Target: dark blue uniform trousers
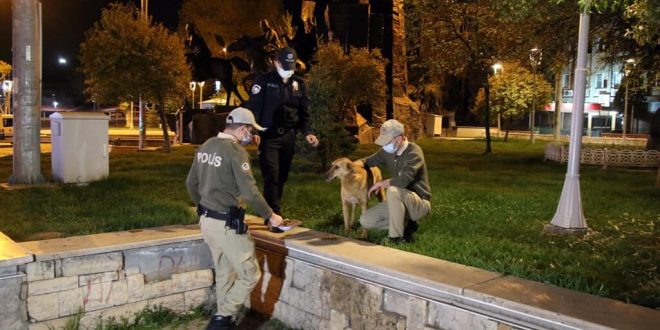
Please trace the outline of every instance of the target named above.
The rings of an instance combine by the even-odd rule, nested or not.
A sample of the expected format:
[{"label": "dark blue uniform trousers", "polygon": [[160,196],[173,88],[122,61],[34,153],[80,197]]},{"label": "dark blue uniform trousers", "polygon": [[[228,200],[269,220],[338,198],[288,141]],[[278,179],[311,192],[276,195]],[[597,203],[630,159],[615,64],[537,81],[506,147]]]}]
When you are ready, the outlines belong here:
[{"label": "dark blue uniform trousers", "polygon": [[263,136],[259,146],[259,161],[264,183],[264,198],[275,213],[281,214],[281,207],[280,203],[283,193],[284,183],[287,181],[295,149],[296,135],[294,130],[288,130],[283,134],[267,134]]}]

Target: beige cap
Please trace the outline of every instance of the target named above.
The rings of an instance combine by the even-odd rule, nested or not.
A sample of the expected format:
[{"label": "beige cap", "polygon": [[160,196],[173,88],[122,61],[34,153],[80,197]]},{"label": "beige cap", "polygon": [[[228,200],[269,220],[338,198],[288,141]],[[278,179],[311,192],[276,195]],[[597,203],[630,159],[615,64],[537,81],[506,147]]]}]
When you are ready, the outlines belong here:
[{"label": "beige cap", "polygon": [[383,146],[387,144],[396,137],[404,134],[404,125],[398,121],[394,119],[390,119],[383,123],[380,129],[380,135],[375,141],[376,144]]},{"label": "beige cap", "polygon": [[231,124],[231,123],[238,124],[249,124],[253,126],[256,130],[263,131],[267,129],[257,124],[254,116],[252,112],[248,109],[242,107],[238,107],[231,111],[228,115],[226,119],[226,123]]}]

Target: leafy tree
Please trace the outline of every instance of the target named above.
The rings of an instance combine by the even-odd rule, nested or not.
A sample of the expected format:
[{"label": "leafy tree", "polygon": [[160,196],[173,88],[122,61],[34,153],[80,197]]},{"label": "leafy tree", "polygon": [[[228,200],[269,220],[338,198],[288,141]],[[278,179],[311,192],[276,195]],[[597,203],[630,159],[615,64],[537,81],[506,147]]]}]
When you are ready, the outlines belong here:
[{"label": "leafy tree", "polygon": [[[11,65],[5,62],[0,60],[0,83],[8,78],[10,74],[12,69]],[[10,111],[9,106],[10,108],[10,99],[11,95],[3,95],[4,99],[4,103],[0,109],[1,112],[5,113],[9,113]]]},{"label": "leafy tree", "polygon": [[124,101],[134,101],[140,98],[157,104],[163,133],[165,151],[169,152],[170,148],[164,106],[168,102],[175,102],[187,95],[190,78],[189,69],[185,61],[183,43],[179,37],[161,25],[155,25],[149,20],[140,19],[138,10],[134,7],[120,4],[111,4],[108,8],[103,10],[100,21],[87,31],[85,41],[81,44],[79,57],[81,64],[81,70],[85,76],[86,93],[98,103],[118,103]]},{"label": "leafy tree", "polygon": [[363,48],[351,48],[349,54],[345,54],[341,46],[337,43],[329,43],[320,46],[315,58],[316,62],[308,74],[310,105],[310,115],[312,119],[312,126],[320,140],[321,144],[315,152],[321,164],[322,169],[326,169],[331,161],[338,156],[351,153],[355,147],[353,139],[345,129],[347,122],[354,122],[357,106],[363,103],[368,103],[373,105],[385,103],[385,68],[386,62],[377,50],[371,52]]},{"label": "leafy tree", "polygon": [[0,80],[6,80],[10,73],[11,73],[12,67],[11,65],[5,62],[0,60]]},{"label": "leafy tree", "polygon": [[[490,107],[491,115],[495,116],[499,115],[504,119],[507,127],[506,142],[510,129],[510,125],[513,120],[521,118],[530,113],[533,105],[538,105],[545,104],[550,100],[550,96],[552,92],[552,87],[541,74],[533,73],[524,66],[515,62],[503,63],[503,69],[501,74],[496,75],[489,77],[490,93]],[[484,89],[481,89],[478,94],[474,111],[483,112],[485,107],[485,97]]]}]

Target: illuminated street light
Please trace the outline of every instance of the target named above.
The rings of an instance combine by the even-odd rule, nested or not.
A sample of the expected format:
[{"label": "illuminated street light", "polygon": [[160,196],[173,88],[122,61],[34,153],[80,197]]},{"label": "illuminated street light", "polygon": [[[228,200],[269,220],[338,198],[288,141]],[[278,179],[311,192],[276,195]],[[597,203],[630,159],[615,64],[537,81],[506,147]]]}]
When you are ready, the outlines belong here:
[{"label": "illuminated street light", "polygon": [[191,101],[191,106],[194,110],[194,106],[195,92],[194,94],[196,87],[196,82],[192,81],[189,83],[189,87],[190,89],[192,94]]},{"label": "illuminated street light", "polygon": [[54,102],[52,103],[54,108],[57,109],[57,106],[60,104],[56,101],[52,101]]},{"label": "illuminated street light", "polygon": [[[492,65],[493,71],[493,75],[496,76],[501,73],[503,72],[503,68],[502,64],[498,63],[494,63],[496,64]],[[497,121],[498,133],[497,132],[498,137],[500,137],[501,125],[501,115],[498,111],[497,117]]]},{"label": "illuminated street light", "polygon": [[203,97],[203,87],[205,83],[205,81],[200,81],[202,82],[197,82],[200,88],[200,108],[202,107]]},{"label": "illuminated street light", "polygon": [[[537,67],[541,64],[542,58],[542,51],[535,47],[535,48],[531,49],[529,55],[530,63],[532,67],[533,86],[532,87],[535,93],[536,91],[536,75]],[[534,130],[535,122],[535,98],[533,93],[532,95],[532,107],[530,117],[530,142],[533,143],[535,142]]]},{"label": "illuminated street light", "polygon": [[63,66],[67,64],[67,59],[63,57],[59,57],[58,60],[58,64]]},{"label": "illuminated street light", "polygon": [[13,82],[10,80],[4,80],[2,84],[2,90],[4,98],[4,106],[2,110],[3,113],[8,114],[12,111],[10,111],[11,103],[11,96],[12,86]]}]

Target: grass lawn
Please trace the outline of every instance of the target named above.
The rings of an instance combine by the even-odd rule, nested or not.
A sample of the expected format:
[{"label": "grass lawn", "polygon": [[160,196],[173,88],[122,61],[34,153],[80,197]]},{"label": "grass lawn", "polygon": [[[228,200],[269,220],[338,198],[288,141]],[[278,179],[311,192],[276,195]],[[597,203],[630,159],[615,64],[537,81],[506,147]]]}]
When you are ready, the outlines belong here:
[{"label": "grass lawn", "polygon": [[[556,209],[566,170],[566,165],[542,161],[544,142],[540,141],[533,145],[524,140],[494,141],[494,154],[482,156],[484,141],[453,141],[423,140],[433,193],[432,214],[422,222],[414,243],[395,246],[400,249],[494,271],[656,308],[660,306],[660,265],[658,224],[660,220],[660,189],[654,188],[656,170],[622,169],[581,165],[581,179],[583,206],[590,230],[584,238],[542,235],[542,226],[549,223]],[[109,179],[82,187],[70,185],[2,191],[0,229],[17,241],[60,235],[66,236],[181,223],[194,223],[197,219],[187,210],[190,205],[184,182],[195,148],[187,146],[175,149],[171,154],[114,150],[111,155],[111,175]],[[303,220],[306,227],[332,233],[343,234],[338,182],[325,183],[315,164],[298,155],[285,190],[283,205],[284,216]],[[5,181],[11,171],[11,157],[0,158],[0,180]],[[368,241],[382,243],[386,232],[370,231]],[[353,158],[358,158],[376,150],[375,145],[361,146]],[[44,175],[50,179],[50,157],[43,155]]]}]

